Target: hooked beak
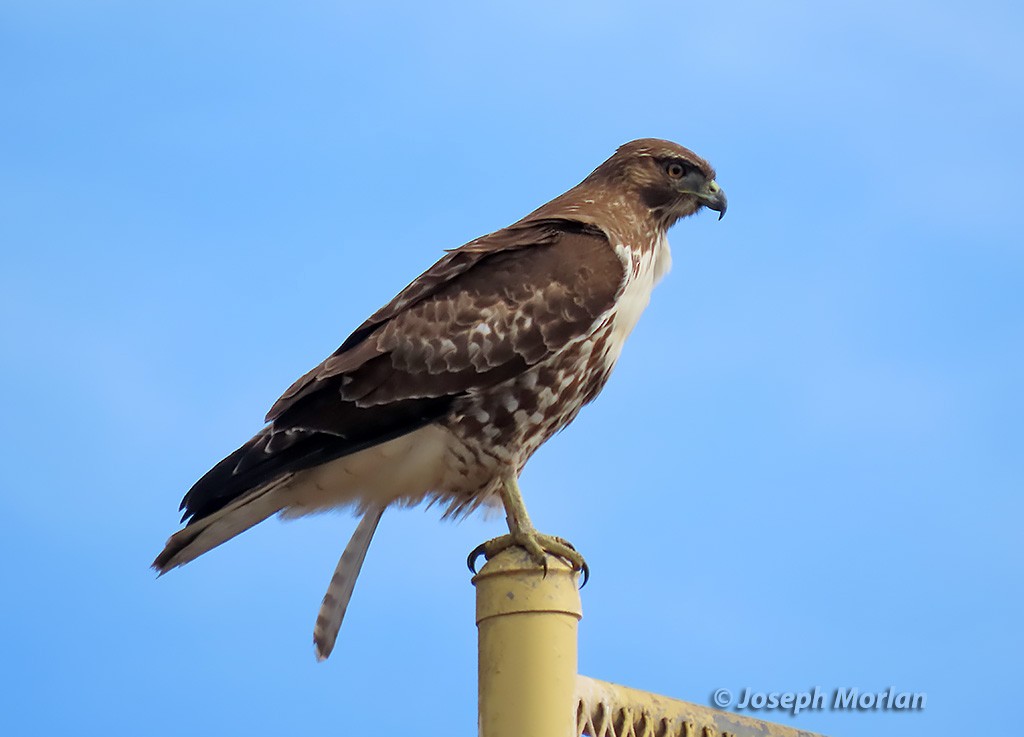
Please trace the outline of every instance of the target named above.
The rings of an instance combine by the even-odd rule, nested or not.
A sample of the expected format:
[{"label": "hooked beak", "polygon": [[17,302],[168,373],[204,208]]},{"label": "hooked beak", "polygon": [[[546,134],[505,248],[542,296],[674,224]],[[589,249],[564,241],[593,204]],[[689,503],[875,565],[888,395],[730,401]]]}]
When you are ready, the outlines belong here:
[{"label": "hooked beak", "polygon": [[716,181],[710,180],[705,186],[701,192],[697,195],[704,205],[710,209],[719,212],[719,220],[721,220],[727,209],[727,199],[725,194]]}]

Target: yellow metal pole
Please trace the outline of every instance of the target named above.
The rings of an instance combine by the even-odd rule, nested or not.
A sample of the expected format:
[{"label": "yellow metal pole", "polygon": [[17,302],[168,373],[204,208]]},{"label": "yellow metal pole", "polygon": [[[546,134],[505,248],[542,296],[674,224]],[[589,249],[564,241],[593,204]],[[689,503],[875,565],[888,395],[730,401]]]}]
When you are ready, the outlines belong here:
[{"label": "yellow metal pole", "polygon": [[472,580],[476,587],[479,660],[479,737],[576,737],[577,630],[582,613],[576,574],[562,561],[549,556],[547,575],[521,548],[513,547],[495,555]]}]

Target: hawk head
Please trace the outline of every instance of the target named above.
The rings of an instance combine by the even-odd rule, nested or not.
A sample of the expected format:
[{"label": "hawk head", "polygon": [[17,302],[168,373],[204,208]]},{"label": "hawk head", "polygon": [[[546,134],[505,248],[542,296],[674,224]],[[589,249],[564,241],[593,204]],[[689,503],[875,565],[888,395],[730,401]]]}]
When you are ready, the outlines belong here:
[{"label": "hawk head", "polygon": [[693,214],[704,207],[720,212],[719,219],[726,213],[727,197],[715,180],[715,172],[707,162],[693,152],[673,142],[659,139],[640,139],[622,145],[614,155],[595,170],[586,181],[592,184],[606,184],[635,193],[643,204],[649,208],[662,227],[666,229],[679,219]]}]

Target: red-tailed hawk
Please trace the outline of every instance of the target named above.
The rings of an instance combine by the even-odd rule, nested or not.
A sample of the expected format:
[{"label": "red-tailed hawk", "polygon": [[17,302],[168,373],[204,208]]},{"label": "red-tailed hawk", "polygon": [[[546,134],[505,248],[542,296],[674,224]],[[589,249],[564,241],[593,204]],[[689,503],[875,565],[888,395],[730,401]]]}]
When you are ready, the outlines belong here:
[{"label": "red-tailed hawk", "polygon": [[428,499],[443,504],[446,515],[464,515],[487,503],[503,503],[511,533],[487,544],[487,554],[512,545],[523,546],[541,563],[547,550],[582,568],[583,558],[562,540],[538,533],[528,518],[516,480],[532,454],[600,392],[656,284],[671,266],[666,231],[678,220],[706,207],[724,214],[727,202],[708,163],[686,148],[665,140],[643,139],[626,144],[577,186],[510,226],[452,250],[352,333],[332,356],[294,383],[270,409],[263,430],[201,477],[180,504],[188,525],[171,537],[153,565],[161,574],[188,562],[274,514],[289,518],[338,507],[352,507],[362,516],[325,596],[313,637],[319,659],[329,655],[365,554],[384,509],[393,504],[412,505]]}]

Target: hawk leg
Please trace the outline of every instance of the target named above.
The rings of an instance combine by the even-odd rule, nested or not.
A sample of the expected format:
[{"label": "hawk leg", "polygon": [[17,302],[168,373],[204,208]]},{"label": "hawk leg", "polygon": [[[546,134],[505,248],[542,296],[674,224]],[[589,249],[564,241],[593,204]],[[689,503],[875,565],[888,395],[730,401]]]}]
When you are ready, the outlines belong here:
[{"label": "hawk leg", "polygon": [[475,548],[470,554],[467,562],[471,571],[476,574],[475,562],[482,554],[488,560],[497,554],[513,546],[517,546],[525,550],[531,558],[547,572],[547,553],[567,561],[575,570],[582,571],[584,586],[589,576],[589,569],[582,555],[567,541],[562,538],[539,533],[534,527],[528,515],[516,477],[511,475],[504,480],[500,489],[501,496],[506,512],[509,534],[492,539]]}]

